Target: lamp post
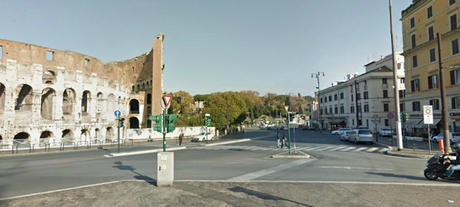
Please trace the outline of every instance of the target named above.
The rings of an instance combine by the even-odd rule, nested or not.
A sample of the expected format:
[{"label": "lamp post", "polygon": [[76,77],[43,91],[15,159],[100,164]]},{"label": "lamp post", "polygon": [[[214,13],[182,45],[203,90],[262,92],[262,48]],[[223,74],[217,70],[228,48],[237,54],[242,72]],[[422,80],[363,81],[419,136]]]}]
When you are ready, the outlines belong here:
[{"label": "lamp post", "polygon": [[[318,99],[320,96],[320,79],[321,73],[324,77],[325,76],[324,72],[317,71],[319,72],[317,73],[313,73],[311,74],[311,78],[316,78],[317,80],[317,84],[318,86],[316,87],[318,91],[317,93],[318,95]],[[319,125],[321,118],[321,114],[319,110],[320,110],[320,105],[321,101],[319,99],[318,101],[318,106],[317,111],[318,115],[317,118],[317,122]],[[322,132],[322,122],[320,125],[320,129]]]}]

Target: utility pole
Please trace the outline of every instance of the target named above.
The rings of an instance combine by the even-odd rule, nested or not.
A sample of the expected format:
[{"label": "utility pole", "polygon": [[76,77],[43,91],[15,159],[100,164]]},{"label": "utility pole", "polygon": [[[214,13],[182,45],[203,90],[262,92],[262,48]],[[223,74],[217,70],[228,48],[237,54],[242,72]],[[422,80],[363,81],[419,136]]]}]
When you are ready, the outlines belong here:
[{"label": "utility pole", "polygon": [[318,70],[318,73],[313,73],[311,74],[311,78],[315,78],[314,77],[317,79],[317,83],[318,87],[317,85],[318,93],[317,91],[318,101],[318,106],[317,110],[318,114],[317,118],[317,122],[320,126],[320,130],[322,131],[322,124],[323,123],[319,124],[321,120],[321,114],[319,110],[320,110],[320,102],[321,104],[320,99],[321,101],[320,96],[320,79],[321,73],[324,77],[325,76],[324,72],[319,72]]},{"label": "utility pole", "polygon": [[356,128],[359,128],[360,125],[359,120],[359,115],[358,100],[357,92],[358,92],[357,82],[355,79],[354,87],[355,85],[354,89],[355,87],[355,100],[356,110],[355,108],[356,112]]},{"label": "utility pole", "polygon": [[441,97],[442,115],[442,124],[443,130],[442,128],[443,134],[444,144],[444,148],[446,153],[450,153],[452,152],[450,146],[450,140],[448,124],[448,116],[446,99],[446,95],[445,86],[443,78],[443,68],[442,64],[441,47],[441,35],[438,31],[437,35],[438,53],[439,70],[440,86]]},{"label": "utility pole", "polygon": [[392,51],[393,71],[394,92],[395,101],[395,105],[396,115],[395,113],[396,119],[396,128],[398,144],[398,151],[402,150],[403,149],[402,138],[401,127],[402,129],[401,122],[400,111],[399,90],[399,79],[397,76],[396,67],[395,52],[394,43],[393,24],[392,3],[392,2],[393,1],[389,0],[390,23],[391,43]]},{"label": "utility pole", "polygon": [[228,133],[229,128],[228,117],[228,96],[227,94],[226,101],[226,114],[227,128],[227,135]]}]

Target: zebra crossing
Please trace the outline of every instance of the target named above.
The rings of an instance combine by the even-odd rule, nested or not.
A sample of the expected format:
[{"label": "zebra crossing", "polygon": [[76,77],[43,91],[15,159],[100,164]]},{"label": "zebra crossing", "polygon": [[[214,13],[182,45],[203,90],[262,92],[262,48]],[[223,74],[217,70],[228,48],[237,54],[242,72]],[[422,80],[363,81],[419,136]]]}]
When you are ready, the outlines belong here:
[{"label": "zebra crossing", "polygon": [[[307,147],[297,147],[296,150],[306,152],[311,151],[326,152],[351,152],[360,153],[358,152],[365,153],[381,153],[388,150],[388,148],[382,147],[375,147],[369,146],[371,147],[351,146],[311,146]],[[214,146],[206,146],[196,147],[193,149],[216,150],[224,150],[245,151],[279,151],[286,150],[286,148],[278,148],[275,146],[260,146],[238,145],[218,145]]]}]

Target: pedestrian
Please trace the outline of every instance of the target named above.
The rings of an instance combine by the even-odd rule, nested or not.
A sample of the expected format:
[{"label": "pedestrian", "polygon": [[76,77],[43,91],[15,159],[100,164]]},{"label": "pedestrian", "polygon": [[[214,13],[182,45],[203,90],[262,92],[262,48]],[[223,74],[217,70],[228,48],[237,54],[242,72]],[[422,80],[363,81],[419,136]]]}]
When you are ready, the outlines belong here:
[{"label": "pedestrian", "polygon": [[280,134],[278,130],[277,135],[277,148],[281,147],[280,146]]},{"label": "pedestrian", "polygon": [[183,140],[183,134],[182,132],[179,136],[179,144],[181,147],[181,144]]},{"label": "pedestrian", "polygon": [[282,144],[281,148],[283,148],[283,145],[287,147],[288,147],[287,142],[286,136],[284,132],[283,135],[281,146]]}]

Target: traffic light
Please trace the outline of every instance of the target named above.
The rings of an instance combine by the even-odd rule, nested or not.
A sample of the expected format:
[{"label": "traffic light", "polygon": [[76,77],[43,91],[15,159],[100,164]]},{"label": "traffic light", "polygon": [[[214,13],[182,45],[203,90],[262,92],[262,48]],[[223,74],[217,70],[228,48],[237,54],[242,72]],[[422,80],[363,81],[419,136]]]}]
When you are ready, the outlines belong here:
[{"label": "traffic light", "polygon": [[211,126],[211,119],[206,119],[207,121],[207,126]]},{"label": "traffic light", "polygon": [[171,122],[178,120],[178,116],[176,115],[166,115],[166,124],[165,122],[167,130],[165,131],[170,132],[175,130],[175,124]]},{"label": "traffic light", "polygon": [[401,113],[401,118],[402,122],[406,122],[407,120],[406,113],[402,112]]},{"label": "traffic light", "polygon": [[124,118],[120,118],[119,121],[119,126],[120,128],[124,127],[124,121],[125,119]]},{"label": "traffic light", "polygon": [[153,130],[158,132],[162,132],[161,126],[161,122],[162,118],[161,120],[162,115],[158,115],[154,116],[149,116],[149,118],[151,121],[155,121],[157,123],[153,124]]}]

